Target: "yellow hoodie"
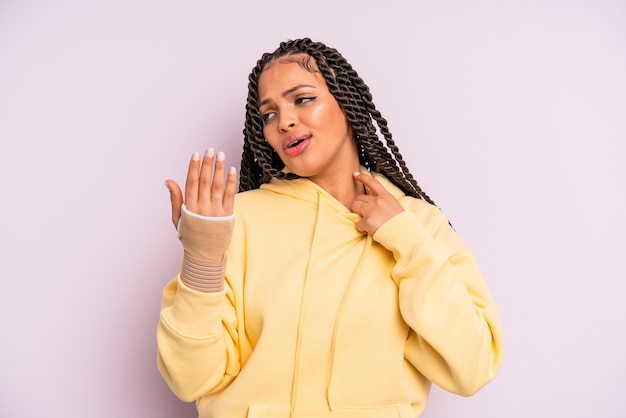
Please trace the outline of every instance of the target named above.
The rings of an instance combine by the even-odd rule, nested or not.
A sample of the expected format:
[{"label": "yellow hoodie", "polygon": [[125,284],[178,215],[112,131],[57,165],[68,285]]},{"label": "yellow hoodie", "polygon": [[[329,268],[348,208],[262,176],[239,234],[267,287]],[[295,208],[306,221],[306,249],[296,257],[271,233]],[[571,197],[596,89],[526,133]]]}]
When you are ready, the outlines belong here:
[{"label": "yellow hoodie", "polygon": [[373,236],[358,232],[354,225],[360,218],[307,178],[285,181],[277,180],[236,196],[234,231],[227,258],[225,292],[201,293],[184,286],[179,275],[164,288],[161,316],[157,332],[159,369],[173,392],[184,401],[196,400],[200,418],[356,417],[361,418],[418,417],[426,404],[431,382],[459,395],[472,395],[495,376],[502,357],[502,337],[497,311],[473,255],[437,208],[421,200],[408,197],[382,175],[373,174],[406,210],[383,224]]}]

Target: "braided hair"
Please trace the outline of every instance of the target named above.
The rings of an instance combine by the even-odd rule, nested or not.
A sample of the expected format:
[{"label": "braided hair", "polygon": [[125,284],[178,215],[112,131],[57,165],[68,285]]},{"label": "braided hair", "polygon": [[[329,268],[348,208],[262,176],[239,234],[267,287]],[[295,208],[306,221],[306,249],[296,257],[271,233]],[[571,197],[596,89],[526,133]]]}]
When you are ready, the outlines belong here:
[{"label": "braided hair", "polygon": [[[258,60],[249,77],[244,134],[244,144],[241,163],[239,191],[256,189],[262,184],[269,182],[271,178],[286,179],[300,178],[296,174],[282,171],[284,163],[265,140],[263,132],[264,122],[259,111],[258,84],[261,73],[272,63],[278,60],[297,63],[308,71],[321,73],[329,90],[345,113],[352,130],[359,157],[360,164],[371,171],[383,174],[406,194],[434,204],[428,195],[422,191],[409,171],[389,130],[386,121],[375,107],[368,87],[344,57],[335,49],[307,38],[283,42],[273,53],[266,53]],[[384,144],[379,137],[374,122],[385,140]],[[311,57],[317,65],[317,69],[311,62]]]}]

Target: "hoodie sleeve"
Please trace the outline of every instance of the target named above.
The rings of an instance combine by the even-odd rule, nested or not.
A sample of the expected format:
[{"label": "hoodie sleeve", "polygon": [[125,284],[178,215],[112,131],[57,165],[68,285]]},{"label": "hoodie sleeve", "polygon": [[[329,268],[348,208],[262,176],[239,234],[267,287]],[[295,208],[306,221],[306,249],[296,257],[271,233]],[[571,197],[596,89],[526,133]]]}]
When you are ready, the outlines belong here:
[{"label": "hoodie sleeve", "polygon": [[181,281],[180,274],[167,284],[163,292],[160,320],[157,328],[158,368],[170,388],[181,400],[189,402],[221,389],[231,383],[239,371],[239,354],[237,324],[232,291],[226,280],[224,291],[215,293],[199,292],[188,287]]},{"label": "hoodie sleeve", "polygon": [[452,228],[443,214],[434,206],[422,201],[407,197],[400,200],[406,210],[390,219],[378,229],[373,238],[393,253],[396,263],[392,271],[392,277],[399,287],[399,305],[402,316],[412,330],[407,341],[405,356],[426,378],[448,391],[466,396],[474,394],[494,377],[500,365],[503,351],[503,339],[496,307],[472,253]]}]

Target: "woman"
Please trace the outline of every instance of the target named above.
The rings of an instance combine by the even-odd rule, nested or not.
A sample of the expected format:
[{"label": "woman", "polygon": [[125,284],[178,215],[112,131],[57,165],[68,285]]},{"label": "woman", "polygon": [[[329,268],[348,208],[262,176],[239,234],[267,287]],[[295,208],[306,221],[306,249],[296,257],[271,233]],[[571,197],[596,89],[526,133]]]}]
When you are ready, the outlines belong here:
[{"label": "woman", "polygon": [[[197,400],[199,417],[417,417],[423,411],[431,382],[460,395],[472,395],[494,377],[502,359],[502,338],[496,308],[471,252],[411,176],[381,116],[372,103],[368,88],[337,50],[307,39],[285,42],[272,54],[264,54],[250,74],[239,191],[236,195],[236,170],[226,168],[225,154],[209,149],[202,157],[196,152],[191,160],[184,193],[171,179],[166,182],[172,197],[172,218],[184,247],[181,273],[165,287],[158,333],[159,369],[174,393],[185,401]],[[376,124],[385,140],[386,145],[376,136]]]}]

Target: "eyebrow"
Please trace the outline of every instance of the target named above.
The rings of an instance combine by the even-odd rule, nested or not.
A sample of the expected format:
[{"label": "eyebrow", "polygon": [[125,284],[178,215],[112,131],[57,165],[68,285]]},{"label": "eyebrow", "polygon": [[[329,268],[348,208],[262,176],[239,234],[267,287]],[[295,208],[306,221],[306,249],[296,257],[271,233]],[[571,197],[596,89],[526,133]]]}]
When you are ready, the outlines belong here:
[{"label": "eyebrow", "polygon": [[[296,91],[302,88],[316,88],[315,86],[306,84],[300,84],[286,90],[282,93],[282,97],[286,97]],[[260,102],[259,107],[260,107],[271,102],[271,99],[267,98]]]}]

